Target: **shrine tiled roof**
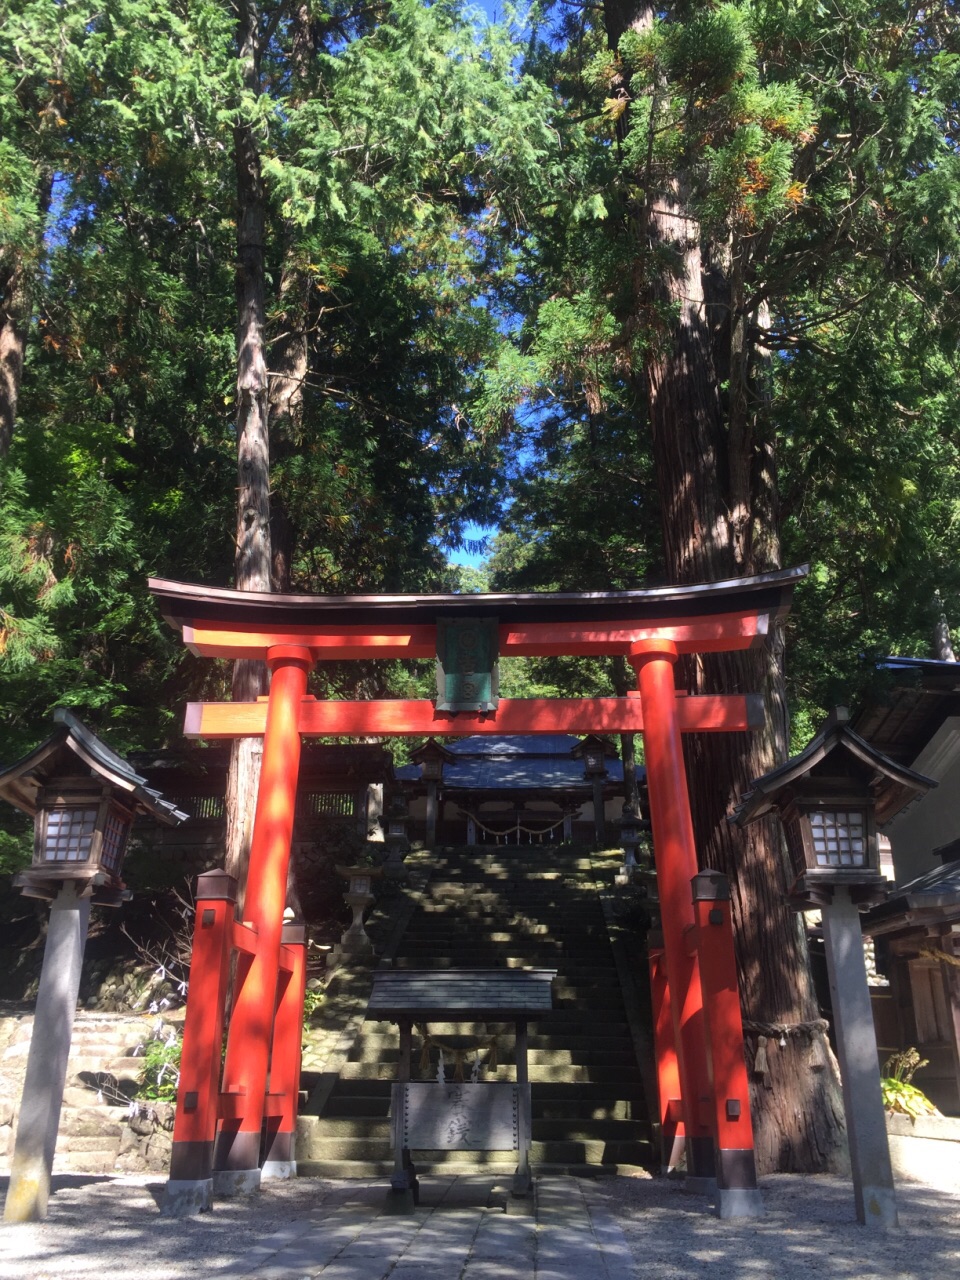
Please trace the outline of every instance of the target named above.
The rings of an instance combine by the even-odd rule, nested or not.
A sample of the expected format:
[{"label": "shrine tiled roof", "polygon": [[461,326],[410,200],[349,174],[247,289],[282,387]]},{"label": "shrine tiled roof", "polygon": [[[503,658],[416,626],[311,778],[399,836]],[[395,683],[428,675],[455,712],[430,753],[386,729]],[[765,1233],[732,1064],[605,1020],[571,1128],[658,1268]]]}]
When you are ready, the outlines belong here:
[{"label": "shrine tiled roof", "polygon": [[519,735],[496,737],[489,735],[477,735],[449,741],[445,744],[448,752],[458,755],[483,756],[518,756],[532,757],[549,756],[571,757],[573,752],[580,744],[581,740],[574,735],[561,734],[545,735]]},{"label": "shrine tiled roof", "polygon": [[[543,759],[522,756],[511,758],[495,757],[485,758],[472,758],[444,767],[443,782],[447,790],[475,790],[580,789],[588,793],[592,788],[592,781],[585,777],[582,760],[555,757]],[[609,760],[607,764],[607,781],[616,782],[623,780],[623,769],[620,760]]]},{"label": "shrine tiled roof", "polygon": [[[583,758],[573,753],[583,746],[582,740],[573,734],[503,736],[475,735],[446,742],[445,749],[449,757],[443,764],[443,785],[446,791],[558,791],[592,793],[592,781],[585,776]],[[606,784],[623,782],[623,766],[611,745],[606,761]],[[418,781],[421,777],[420,765],[414,764],[397,768],[396,775],[399,781]],[[639,779],[645,776],[641,765],[637,770]]]},{"label": "shrine tiled roof", "polygon": [[935,868],[902,886],[892,889],[888,899],[862,916],[863,931],[869,935],[916,930],[922,931],[930,924],[944,924],[960,921],[960,859]]}]

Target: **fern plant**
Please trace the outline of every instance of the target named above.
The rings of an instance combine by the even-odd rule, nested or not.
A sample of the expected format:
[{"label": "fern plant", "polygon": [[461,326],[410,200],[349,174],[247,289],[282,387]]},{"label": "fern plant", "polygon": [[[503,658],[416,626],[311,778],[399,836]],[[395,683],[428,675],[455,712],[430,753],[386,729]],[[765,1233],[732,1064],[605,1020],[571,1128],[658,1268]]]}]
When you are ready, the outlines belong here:
[{"label": "fern plant", "polygon": [[927,1065],[929,1060],[922,1059],[916,1048],[912,1047],[890,1055],[883,1065],[881,1080],[881,1088],[884,1108],[887,1112],[910,1115],[914,1120],[919,1116],[940,1115],[939,1110],[921,1090],[912,1084],[912,1079],[916,1071]]}]

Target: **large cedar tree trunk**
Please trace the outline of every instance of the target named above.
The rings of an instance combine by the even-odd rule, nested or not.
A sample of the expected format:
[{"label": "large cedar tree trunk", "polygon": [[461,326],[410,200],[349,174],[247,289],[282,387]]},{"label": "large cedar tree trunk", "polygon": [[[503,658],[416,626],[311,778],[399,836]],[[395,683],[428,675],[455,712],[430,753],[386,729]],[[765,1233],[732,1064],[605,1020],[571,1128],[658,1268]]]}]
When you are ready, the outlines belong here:
[{"label": "large cedar tree trunk", "polygon": [[[265,318],[265,263],[266,207],[259,152],[253,129],[243,122],[233,130],[237,189],[237,420],[238,491],[235,566],[235,586],[241,590],[270,592],[271,588],[271,549],[270,534],[268,384],[264,344]],[[239,880],[241,903],[247,871],[262,752],[261,738],[232,739],[226,796],[226,870]],[[239,7],[238,45],[246,88],[255,93],[259,87],[259,11],[255,0],[243,0]],[[269,686],[265,663],[244,660],[235,662],[231,692],[235,700],[253,700]]]},{"label": "large cedar tree trunk", "polygon": [[[746,576],[780,567],[772,435],[763,408],[763,353],[751,348],[737,244],[705,245],[680,173],[658,187],[635,225],[633,315],[624,320],[644,329],[648,340],[634,376],[646,398],[661,507],[666,564],[671,580],[679,584]],[[759,1171],[815,1171],[841,1166],[845,1157],[842,1106],[835,1064],[822,1032],[801,919],[782,904],[788,881],[778,823],[757,823],[745,832],[728,824],[727,817],[752,780],[784,760],[788,748],[782,635],[777,634],[768,650],[697,657],[677,672],[691,693],[762,692],[767,712],[765,730],[756,733],[688,736],[686,758],[700,865],[721,869],[730,879],[740,988],[752,1082],[757,1159]],[[760,1026],[785,1028],[784,1034],[766,1040],[767,1072],[752,1071]],[[608,35],[614,48],[623,31],[624,9],[607,2]],[[633,6],[629,21],[647,25],[651,11]]]},{"label": "large cedar tree trunk", "polygon": [[[43,231],[38,234],[33,254],[6,248],[0,255],[0,460],[7,455],[12,443],[16,425],[19,396],[22,382],[27,339],[31,321],[33,285],[43,253]],[[49,171],[42,171],[38,186],[38,224],[43,227],[50,204],[52,189],[52,178]]]},{"label": "large cedar tree trunk", "polygon": [[28,320],[28,310],[24,273],[19,264],[6,266],[0,263],[0,458],[6,456],[12,443],[17,411],[17,405],[22,376]]},{"label": "large cedar tree trunk", "polygon": [[[310,310],[311,298],[315,292],[307,254],[302,243],[302,229],[292,221],[284,227],[284,254],[274,318],[276,336],[271,344],[269,402],[271,449],[275,469],[302,447],[305,385],[309,359],[308,332],[320,322]],[[290,102],[296,107],[306,98],[315,61],[316,42],[308,3],[297,0],[290,12]],[[295,532],[282,484],[273,486],[270,511],[273,590],[280,592],[290,591]]]}]

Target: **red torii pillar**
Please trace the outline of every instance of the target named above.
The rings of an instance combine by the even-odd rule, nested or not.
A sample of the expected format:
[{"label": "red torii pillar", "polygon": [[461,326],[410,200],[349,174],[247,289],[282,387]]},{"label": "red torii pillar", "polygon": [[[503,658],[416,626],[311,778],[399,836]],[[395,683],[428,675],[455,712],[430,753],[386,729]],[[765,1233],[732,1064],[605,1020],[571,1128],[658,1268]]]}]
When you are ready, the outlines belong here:
[{"label": "red torii pillar", "polygon": [[[302,932],[284,938],[283,918],[300,761],[299,715],[313,658],[307,647],[276,645],[266,652],[272,678],[267,708],[263,756],[250,856],[243,926],[235,926],[227,897],[219,905],[219,917],[200,901],[194,959],[203,958],[196,975],[191,965],[184,1044],[186,1072],[182,1072],[165,1211],[175,1215],[209,1208],[212,1190],[229,1195],[257,1190],[261,1179],[261,1143],[265,1119],[268,1127],[267,1174],[282,1177],[295,1171],[293,1147],[305,973]],[[232,949],[238,951],[234,1007],[228,1034],[222,1086],[217,1085],[226,973]],[[212,1075],[197,1058],[197,1046],[214,1055]],[[202,934],[204,912],[210,916],[211,935]],[[288,961],[281,963],[285,941]],[[216,991],[209,983],[216,972]]]},{"label": "red torii pillar", "polygon": [[637,672],[644,717],[644,750],[672,1019],[679,1071],[686,1144],[688,1185],[695,1191],[711,1190],[715,1176],[714,1143],[709,1111],[709,1087],[703,1026],[702,996],[696,955],[687,951],[687,932],[694,924],[690,885],[698,867],[680,732],[677,718],[674,667],[677,657],[676,647],[668,641],[651,640],[632,645],[630,660]]},{"label": "red torii pillar", "polygon": [[[665,952],[652,968],[657,1061],[661,1090],[672,1083],[675,1062],[678,1071],[686,1150],[688,1190],[716,1194],[720,1216],[753,1216],[762,1212],[757,1184],[729,901],[725,878],[716,873],[699,874],[678,716],[674,669],[678,651],[670,641],[650,639],[633,644],[629,659],[637,673],[644,720],[644,749]],[[660,1097],[664,1139],[676,1132],[674,1099]],[[672,1027],[663,1026],[668,1007]]]},{"label": "red torii pillar", "polygon": [[278,991],[284,911],[301,750],[299,712],[313,660],[310,649],[277,644],[268,650],[267,661],[272,673],[260,781],[251,846],[244,915],[246,923],[257,933],[257,945],[237,991],[228,1034],[222,1089],[224,1100],[236,1099],[237,1114],[223,1116],[216,1144],[214,1189],[226,1194],[256,1189],[260,1181],[260,1150]]}]

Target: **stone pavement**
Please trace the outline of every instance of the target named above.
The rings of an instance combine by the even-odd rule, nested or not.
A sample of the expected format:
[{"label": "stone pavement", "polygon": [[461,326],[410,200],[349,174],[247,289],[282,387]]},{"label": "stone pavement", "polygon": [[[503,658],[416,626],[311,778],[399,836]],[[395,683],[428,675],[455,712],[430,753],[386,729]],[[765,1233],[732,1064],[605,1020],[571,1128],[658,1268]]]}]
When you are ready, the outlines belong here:
[{"label": "stone pavement", "polygon": [[569,1178],[539,1179],[534,1204],[514,1201],[487,1176],[424,1178],[420,1205],[413,1215],[397,1216],[384,1213],[384,1181],[358,1182],[336,1188],[318,1211],[260,1242],[226,1271],[218,1270],[216,1275],[235,1280],[381,1280],[545,1280],[629,1280],[634,1274],[630,1251],[618,1223],[600,1207],[590,1208],[577,1181]]}]

